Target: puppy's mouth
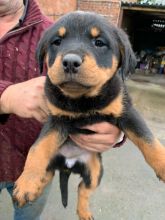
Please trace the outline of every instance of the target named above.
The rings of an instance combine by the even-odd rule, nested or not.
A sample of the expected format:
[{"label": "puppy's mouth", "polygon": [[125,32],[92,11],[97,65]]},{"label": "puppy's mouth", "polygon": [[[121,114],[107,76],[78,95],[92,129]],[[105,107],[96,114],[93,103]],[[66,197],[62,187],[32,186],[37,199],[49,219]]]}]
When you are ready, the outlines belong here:
[{"label": "puppy's mouth", "polygon": [[68,82],[64,82],[58,85],[58,87],[59,87],[63,90],[71,91],[76,92],[77,90],[77,92],[81,90],[87,90],[91,88],[91,86],[79,83],[80,82],[72,81],[66,81]]}]

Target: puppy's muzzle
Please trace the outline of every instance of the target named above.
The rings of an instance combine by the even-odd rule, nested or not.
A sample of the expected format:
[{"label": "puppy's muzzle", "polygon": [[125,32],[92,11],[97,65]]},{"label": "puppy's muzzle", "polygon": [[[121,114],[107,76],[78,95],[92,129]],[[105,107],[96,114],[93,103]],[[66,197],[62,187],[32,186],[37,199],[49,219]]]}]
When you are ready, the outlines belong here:
[{"label": "puppy's muzzle", "polygon": [[70,73],[70,74],[74,73],[74,74],[78,73],[80,67],[82,63],[82,59],[79,55],[71,53],[64,55],[62,62],[63,68],[65,73]]}]

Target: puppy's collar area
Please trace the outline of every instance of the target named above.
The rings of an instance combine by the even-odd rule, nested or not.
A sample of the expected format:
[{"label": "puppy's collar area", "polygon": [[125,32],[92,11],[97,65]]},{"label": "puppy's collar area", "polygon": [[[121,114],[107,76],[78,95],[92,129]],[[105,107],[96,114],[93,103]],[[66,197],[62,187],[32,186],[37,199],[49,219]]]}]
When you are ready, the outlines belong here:
[{"label": "puppy's collar area", "polygon": [[113,101],[119,94],[121,90],[122,85],[121,80],[117,75],[115,75],[103,86],[101,92],[96,96],[92,97],[88,97],[82,96],[78,98],[71,98],[67,96],[65,96],[57,86],[53,85],[48,77],[47,77],[45,89],[46,95],[51,103],[56,106],[57,106],[63,110],[80,113],[85,113],[89,111],[95,110],[99,110],[103,108]]}]

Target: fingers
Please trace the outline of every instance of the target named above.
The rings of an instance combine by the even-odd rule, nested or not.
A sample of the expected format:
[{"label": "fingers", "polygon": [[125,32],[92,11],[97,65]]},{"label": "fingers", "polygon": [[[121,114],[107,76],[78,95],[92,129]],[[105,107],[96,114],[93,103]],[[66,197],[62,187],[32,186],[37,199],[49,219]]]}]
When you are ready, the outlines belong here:
[{"label": "fingers", "polygon": [[120,131],[116,126],[115,126],[107,122],[100,122],[102,123],[98,123],[90,125],[84,126],[83,128],[91,130],[96,132],[97,133],[101,134],[105,134],[116,133],[116,131],[119,135]]},{"label": "fingers", "polygon": [[34,108],[33,117],[34,118],[40,122],[42,123],[46,122],[49,112],[48,107],[47,109],[46,98],[44,90],[44,87],[45,77],[41,77],[40,79],[40,83],[37,86],[39,94],[37,98],[38,99],[37,104],[38,102],[38,107],[37,105],[35,110]]},{"label": "fingers", "polygon": [[79,139],[83,142],[85,142],[89,144],[95,143],[96,144],[104,144],[113,145],[116,141],[116,137],[113,136],[115,135],[109,134],[99,134],[98,133],[89,135],[81,134],[72,135],[70,136],[76,139],[76,140],[80,140]]},{"label": "fingers", "polygon": [[47,118],[48,118],[49,112],[46,102],[46,97],[44,94],[41,99],[39,108],[38,109],[38,114],[40,114],[41,120],[40,122],[42,123],[46,122]]},{"label": "fingers", "polygon": [[45,111],[46,116],[47,115],[49,114],[49,110],[47,106],[46,100],[46,96],[44,95],[43,95],[40,102],[40,108],[44,113]]},{"label": "fingers", "polygon": [[97,132],[94,134],[88,135],[82,134],[70,135],[71,138],[76,144],[85,149],[88,150],[96,152],[103,152],[110,149],[111,148],[118,142],[118,139],[120,136],[121,131],[115,126],[107,122],[100,122],[102,123],[98,123],[91,125],[89,125],[82,128],[85,128]]},{"label": "fingers", "polygon": [[94,142],[87,142],[87,140],[84,141],[85,137],[83,137],[87,135],[83,135],[82,139],[78,134],[78,136],[76,135],[72,136],[72,135],[70,136],[71,138],[76,144],[84,149],[94,152],[103,152],[108,150],[113,147],[113,144],[96,143]]},{"label": "fingers", "polygon": [[80,134],[76,135],[70,135],[71,139],[77,144],[81,147],[87,150],[93,151],[96,152],[103,152],[108,150],[112,148],[116,143],[116,139],[117,139],[114,135],[110,134],[97,134],[87,135]]},{"label": "fingers", "polygon": [[32,118],[33,118],[42,123],[45,123],[47,120],[48,114],[46,114],[41,108],[37,108],[39,109],[35,111],[32,113]]}]

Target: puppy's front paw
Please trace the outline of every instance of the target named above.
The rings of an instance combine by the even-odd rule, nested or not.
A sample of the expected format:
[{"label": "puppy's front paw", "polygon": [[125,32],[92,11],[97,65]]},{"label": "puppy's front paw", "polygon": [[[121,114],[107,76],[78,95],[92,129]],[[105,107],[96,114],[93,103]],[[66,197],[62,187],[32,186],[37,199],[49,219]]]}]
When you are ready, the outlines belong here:
[{"label": "puppy's front paw", "polygon": [[80,211],[82,212],[78,211],[79,219],[80,220],[94,220],[94,217],[93,217],[91,212],[84,212]]},{"label": "puppy's front paw", "polygon": [[160,164],[158,168],[155,169],[156,176],[160,179],[158,180],[163,180],[161,181],[165,182],[165,163],[161,164]]},{"label": "puppy's front paw", "polygon": [[46,175],[42,175],[31,173],[23,173],[18,179],[15,184],[15,187],[13,193],[13,199],[17,204],[20,208],[21,207],[26,204],[26,203],[31,202],[38,198],[41,194],[44,188],[50,180],[51,178],[51,176],[46,173],[44,174]]},{"label": "puppy's front paw", "polygon": [[155,156],[153,162],[153,169],[154,169],[156,174],[158,178],[164,182],[165,182],[165,148],[161,148]]}]

